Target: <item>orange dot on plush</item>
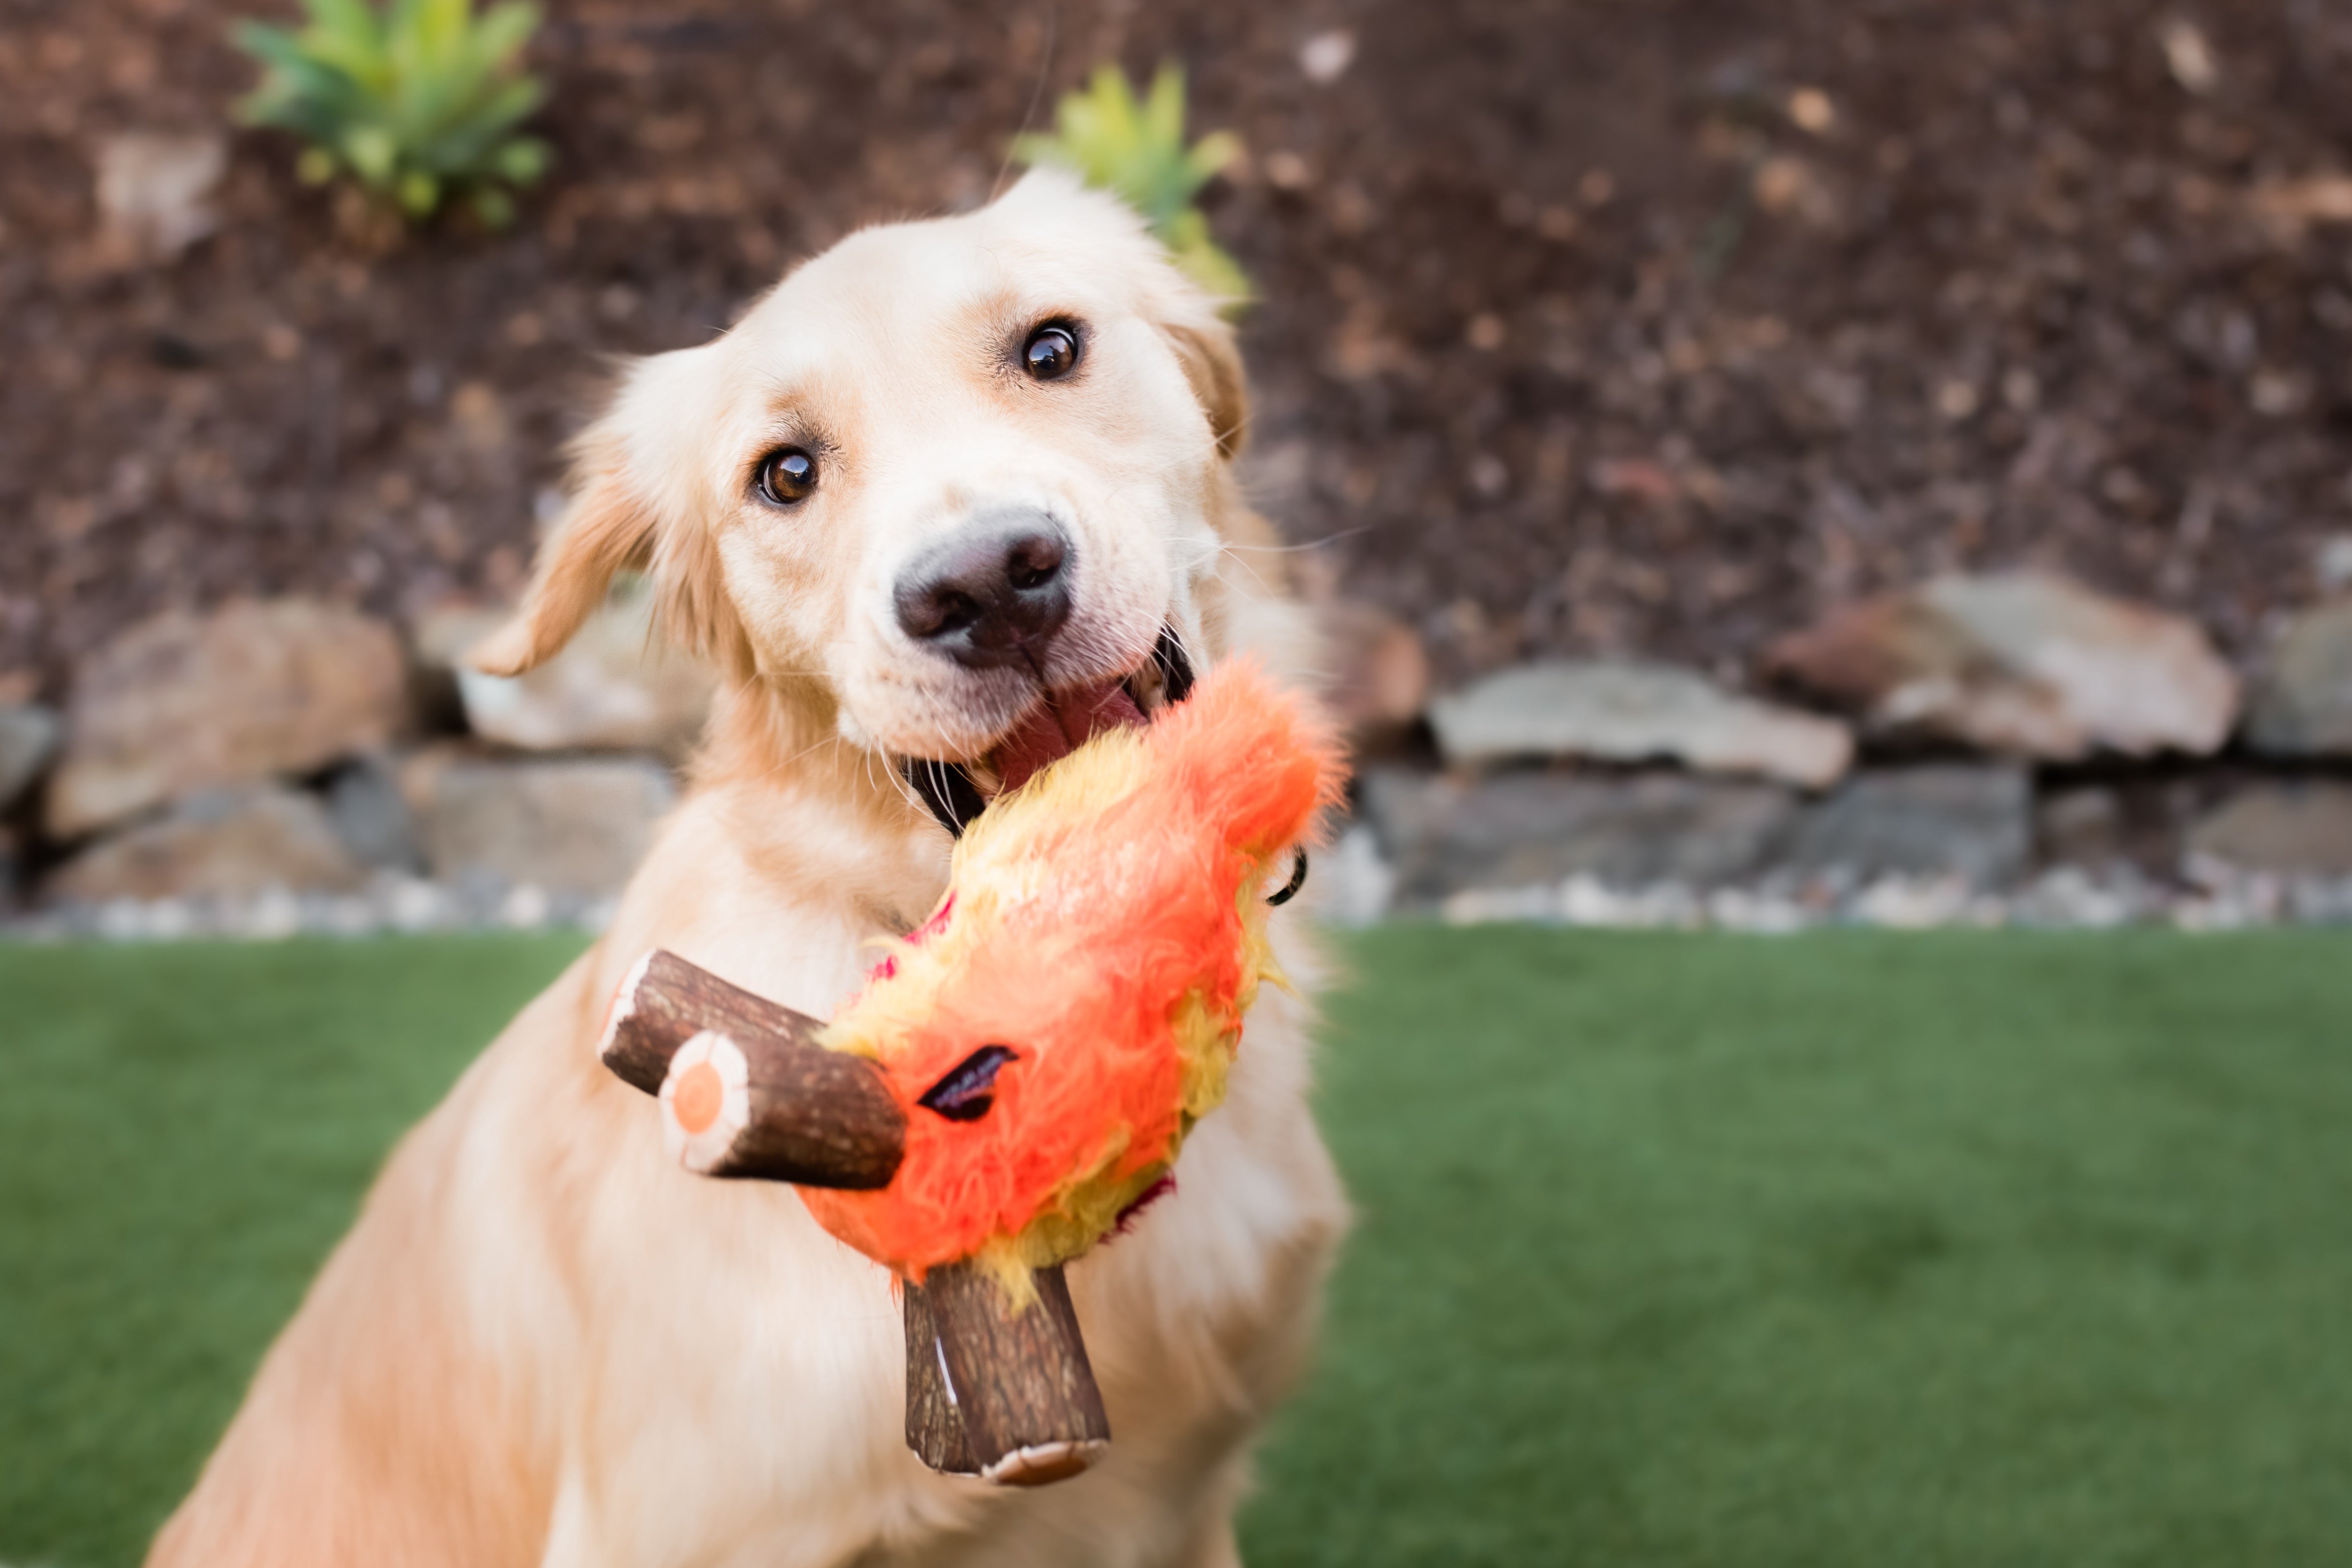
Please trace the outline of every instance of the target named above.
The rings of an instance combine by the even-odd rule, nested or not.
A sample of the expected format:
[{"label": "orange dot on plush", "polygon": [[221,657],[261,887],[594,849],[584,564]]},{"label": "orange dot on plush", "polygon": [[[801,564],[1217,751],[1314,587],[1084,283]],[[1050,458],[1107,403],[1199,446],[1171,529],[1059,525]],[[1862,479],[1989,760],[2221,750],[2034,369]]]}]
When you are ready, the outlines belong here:
[{"label": "orange dot on plush", "polygon": [[677,1077],[673,1091],[672,1112],[678,1126],[689,1135],[699,1135],[717,1121],[724,1100],[725,1086],[718,1069],[707,1061],[691,1066]]}]

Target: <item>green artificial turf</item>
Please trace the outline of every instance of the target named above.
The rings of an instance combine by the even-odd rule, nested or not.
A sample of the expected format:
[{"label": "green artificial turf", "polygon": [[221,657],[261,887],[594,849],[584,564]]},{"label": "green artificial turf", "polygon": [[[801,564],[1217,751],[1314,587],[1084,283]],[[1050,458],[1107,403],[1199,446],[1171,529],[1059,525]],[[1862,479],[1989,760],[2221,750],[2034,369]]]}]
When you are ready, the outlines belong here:
[{"label": "green artificial turf", "polygon": [[431,1106],[497,1028],[570,960],[577,938],[504,938],[161,947],[0,948],[0,1563],[84,1568],[133,1563],[225,1426],[259,1355],[355,1211],[359,1196],[394,1138]]},{"label": "green artificial turf", "polygon": [[2352,942],[2340,932],[2245,936],[1826,933],[1797,940],[1588,935],[1496,928],[1381,931],[1353,948],[1361,986],[1336,999],[1323,1070],[1325,1122],[1360,1207],[1315,1384],[1280,1423],[1245,1538],[1264,1564],[1893,1565],[2309,1564],[2352,1562]]},{"label": "green artificial turf", "polygon": [[[2344,933],[1687,937],[1398,927],[1349,939],[1342,953],[1360,981],[1333,999],[1321,1074],[1323,1119],[1360,1206],[1313,1383],[1278,1421],[1243,1531],[1254,1564],[2307,1564],[2352,1561],[2352,945]],[[500,939],[228,948],[0,950],[0,1563],[126,1564],[193,1470],[387,1143],[572,949],[562,940]]]}]

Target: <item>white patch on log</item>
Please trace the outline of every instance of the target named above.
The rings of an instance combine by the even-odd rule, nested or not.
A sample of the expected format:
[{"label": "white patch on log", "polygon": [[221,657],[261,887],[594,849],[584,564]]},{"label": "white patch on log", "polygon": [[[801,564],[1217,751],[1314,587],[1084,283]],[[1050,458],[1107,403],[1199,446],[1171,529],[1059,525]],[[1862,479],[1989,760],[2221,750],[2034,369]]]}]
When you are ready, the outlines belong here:
[{"label": "white patch on log", "polygon": [[959,1401],[952,1374],[947,1363],[944,1348],[935,1338],[932,1346],[940,1374],[942,1387],[950,1405],[959,1405]]},{"label": "white patch on log", "polygon": [[649,968],[660,949],[646,951],[631,967],[614,994],[596,1049],[600,1061],[613,1047],[622,1027],[635,1014],[639,992]]},{"label": "white patch on log", "polygon": [[1072,1477],[1092,1467],[1108,1450],[1108,1442],[1097,1438],[1057,1441],[1019,1448],[982,1468],[982,1479],[997,1486],[1043,1486]]},{"label": "white patch on log", "polygon": [[[706,1174],[719,1165],[751,1119],[748,1058],[730,1037],[707,1029],[690,1037],[673,1057],[659,1093],[666,1151],[689,1172]],[[680,1121],[674,1103],[677,1087],[687,1073],[706,1065],[719,1073],[724,1089],[717,1116],[700,1131],[690,1131]]]}]

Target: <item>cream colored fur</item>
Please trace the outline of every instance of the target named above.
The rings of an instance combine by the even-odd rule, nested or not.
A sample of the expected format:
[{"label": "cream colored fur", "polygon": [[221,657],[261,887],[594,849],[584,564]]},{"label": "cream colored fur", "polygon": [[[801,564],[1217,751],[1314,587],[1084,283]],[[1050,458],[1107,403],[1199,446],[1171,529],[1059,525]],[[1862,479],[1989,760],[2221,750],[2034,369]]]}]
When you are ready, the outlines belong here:
[{"label": "cream colored fur", "polygon": [[[900,1312],[884,1270],[821,1233],[789,1189],[696,1179],[665,1160],[653,1106],[595,1062],[601,1014],[628,965],[657,944],[798,1008],[824,1016],[859,984],[868,942],[919,920],[943,889],[950,839],[894,784],[893,755],[977,756],[1034,700],[1030,676],[962,670],[898,635],[887,610],[896,566],[971,511],[1011,500],[1051,506],[1077,542],[1076,608],[1046,674],[1062,685],[1131,668],[1169,623],[1204,664],[1246,645],[1293,675],[1307,668],[1307,638],[1227,468],[1243,423],[1241,377],[1227,330],[1117,205],[1041,174],[974,216],[866,230],[789,277],[722,340],[640,363],[581,447],[581,490],[519,620],[481,658],[512,671],[551,655],[624,567],[654,572],[670,629],[730,676],[689,790],[600,942],[516,1019],[394,1155],[360,1218],[264,1363],[243,1409],[150,1558],[151,1568],[793,1568],[803,1564],[1230,1565],[1251,1436],[1298,1373],[1344,1199],[1308,1113],[1305,1005],[1270,992],[1251,1017],[1227,1101],[1185,1143],[1176,1193],[1069,1273],[1116,1436],[1108,1460],[1077,1480],[1027,1493],[931,1474],[903,1446]],[[1023,335],[1048,315],[1086,323],[1081,373],[1042,386],[1016,372]],[[788,439],[820,452],[818,492],[783,511],[749,491],[759,456]],[[1292,976],[1315,973],[1284,911],[1276,940]]]}]

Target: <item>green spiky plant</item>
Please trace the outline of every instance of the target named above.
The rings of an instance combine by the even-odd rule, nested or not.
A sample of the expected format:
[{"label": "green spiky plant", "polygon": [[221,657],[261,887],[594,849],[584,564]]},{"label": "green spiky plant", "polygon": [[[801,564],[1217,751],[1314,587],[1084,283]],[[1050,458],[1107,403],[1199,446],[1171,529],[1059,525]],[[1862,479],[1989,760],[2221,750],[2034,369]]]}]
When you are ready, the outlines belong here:
[{"label": "green spiky plant", "polygon": [[1230,132],[1214,132],[1188,146],[1185,141],[1185,83],[1182,69],[1171,62],[1160,67],[1146,96],[1139,100],[1124,73],[1111,64],[1097,67],[1087,88],[1066,95],[1058,103],[1054,134],[1024,134],[1015,140],[1013,155],[1026,165],[1053,164],[1071,169],[1090,184],[1116,194],[1139,211],[1178,263],[1203,288],[1236,310],[1251,297],[1251,282],[1234,260],[1211,239],[1205,216],[1192,204],[1196,193],[1241,152],[1241,141]]},{"label": "green spiky plant", "polygon": [[446,198],[460,197],[490,226],[502,226],[514,216],[509,187],[528,186],[542,175],[550,157],[545,143],[515,131],[546,97],[543,83],[520,70],[518,58],[540,22],[539,8],[524,0],[505,0],[476,16],[471,0],[393,0],[382,10],[366,0],[302,0],[308,22],[297,30],[249,21],[238,25],[234,40],[265,67],[262,82],[237,108],[245,122],[292,130],[308,143],[297,166],[301,178],[319,184],[347,174],[374,197],[415,220],[429,216]]}]

